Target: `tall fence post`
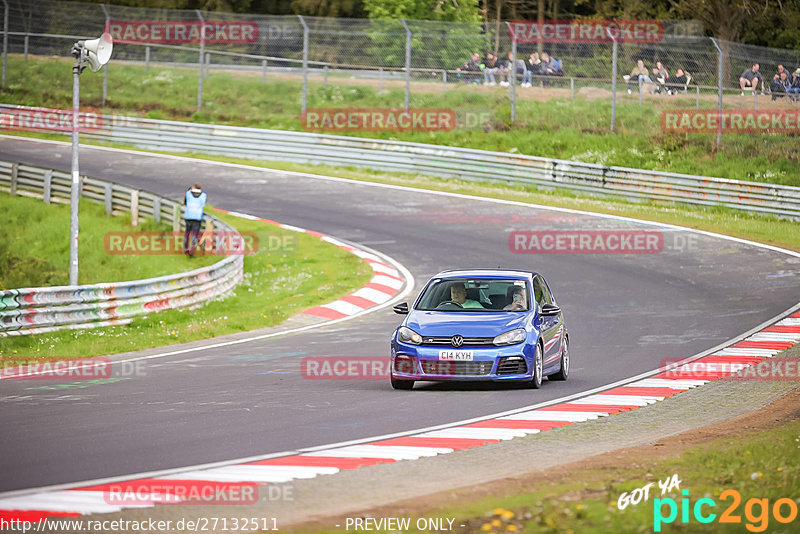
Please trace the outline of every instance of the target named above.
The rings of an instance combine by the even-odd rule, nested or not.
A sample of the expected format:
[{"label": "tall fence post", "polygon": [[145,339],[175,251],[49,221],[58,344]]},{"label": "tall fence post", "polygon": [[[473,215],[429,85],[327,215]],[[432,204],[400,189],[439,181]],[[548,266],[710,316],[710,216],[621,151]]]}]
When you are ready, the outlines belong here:
[{"label": "tall fence post", "polygon": [[199,9],[194,10],[200,22],[200,43],[198,71],[198,82],[197,103],[196,110],[198,113],[201,111],[203,99],[203,78],[205,50],[205,21]]},{"label": "tall fence post", "polygon": [[326,86],[327,86],[328,80],[328,65],[325,65],[323,68],[323,85]]},{"label": "tall fence post", "polygon": [[[102,105],[105,106],[107,98],[108,86],[108,70],[109,66],[107,62],[103,67],[104,71],[104,74],[102,90]],[[100,5],[104,13],[105,21],[104,31],[109,31],[110,23],[110,16],[107,8],[105,4],[101,3]]]},{"label": "tall fence post", "polygon": [[204,78],[208,80],[210,70],[211,58],[211,54],[206,52],[205,57],[205,58]]},{"label": "tall fence post", "polygon": [[410,74],[411,52],[411,40],[412,34],[404,18],[400,20],[406,32],[405,55],[405,76],[406,80],[405,89],[405,110],[408,111],[410,104]]},{"label": "tall fence post", "polygon": [[610,131],[614,133],[616,114],[617,81],[618,57],[618,43],[615,35],[607,28],[607,32],[612,39],[613,43],[612,48],[612,93],[611,120],[610,125]]},{"label": "tall fence post", "polygon": [[149,45],[145,47],[145,74],[149,73],[150,59],[150,47]]},{"label": "tall fence post", "polygon": [[638,86],[639,92],[638,90],[639,95],[638,96],[639,104],[640,108],[643,104],[643,83],[642,76],[638,76]]},{"label": "tall fence post", "polygon": [[696,87],[696,110],[699,110],[700,98],[700,88],[698,84]]},{"label": "tall fence post", "polygon": [[718,52],[718,115],[717,120],[718,126],[716,143],[718,148],[721,144],[722,128],[722,122],[721,118],[722,114],[723,98],[723,54],[721,49],[718,44],[716,39],[712,37],[711,40]]},{"label": "tall fence post", "polygon": [[445,69],[443,69],[442,74],[443,91],[444,93],[447,89],[447,70]]},{"label": "tall fence post", "polygon": [[266,60],[262,60],[262,83],[266,84],[267,78],[267,60],[265,59]]},{"label": "tall fence post", "polygon": [[104,187],[104,208],[105,214],[109,216],[113,214],[113,189],[111,183],[107,182]]},{"label": "tall fence post", "polygon": [[382,67],[378,69],[378,93],[382,92],[383,88],[383,69]]},{"label": "tall fence post", "polygon": [[161,199],[159,196],[155,196],[153,200],[153,218],[156,223],[161,223]]},{"label": "tall fence post", "polygon": [[8,30],[9,20],[9,6],[7,0],[3,0],[4,8],[3,38],[3,50],[2,73],[2,78],[0,86],[5,87],[6,82],[7,64],[8,38],[9,28]]},{"label": "tall fence post", "polygon": [[307,106],[307,96],[308,86],[307,82],[308,74],[308,62],[309,40],[309,29],[302,15],[297,15],[303,27],[303,80],[302,91],[301,112],[301,116],[304,116]]},{"label": "tall fence post", "polygon": [[515,120],[516,114],[516,81],[517,59],[517,43],[514,32],[512,30],[509,22],[505,22],[510,35],[512,35],[512,63],[510,67],[511,80],[509,90],[510,90],[511,102],[510,121],[512,124]]},{"label": "tall fence post", "polygon": [[574,79],[572,76],[570,79],[570,100],[573,101],[574,101]]},{"label": "tall fence post", "polygon": [[29,41],[29,35],[26,33],[24,37],[24,61],[28,61]]}]

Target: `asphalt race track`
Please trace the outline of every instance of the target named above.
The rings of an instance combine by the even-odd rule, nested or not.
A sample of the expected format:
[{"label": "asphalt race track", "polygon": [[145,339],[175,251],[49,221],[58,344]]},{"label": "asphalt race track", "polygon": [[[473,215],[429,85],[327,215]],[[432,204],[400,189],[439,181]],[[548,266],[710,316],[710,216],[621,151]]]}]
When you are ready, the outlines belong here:
[{"label": "asphalt race track", "polygon": [[[419,384],[410,392],[393,391],[387,381],[303,380],[298,369],[303,356],[389,356],[389,337],[401,318],[387,309],[308,332],[144,362],[145,376],[69,390],[39,389],[58,381],[0,381],[0,454],[5,464],[0,491],[5,491],[103,478],[279,452],[431,426],[499,412],[573,394],[654,369],[664,359],[691,356],[749,330],[794,305],[800,292],[800,259],[739,242],[681,231],[664,231],[664,251],[656,254],[512,254],[508,240],[511,230],[606,229],[653,229],[638,223],[347,182],[310,178],[273,171],[248,169],[85,147],[81,148],[81,173],[180,198],[187,187],[198,180],[215,206],[277,220],[369,246],[403,263],[416,278],[415,294],[430,275],[447,268],[494,267],[533,269],[544,273],[565,313],[571,339],[571,377],[567,383],[547,383],[538,391],[505,386],[465,384]],[[0,138],[0,159],[70,170],[70,146]]]}]

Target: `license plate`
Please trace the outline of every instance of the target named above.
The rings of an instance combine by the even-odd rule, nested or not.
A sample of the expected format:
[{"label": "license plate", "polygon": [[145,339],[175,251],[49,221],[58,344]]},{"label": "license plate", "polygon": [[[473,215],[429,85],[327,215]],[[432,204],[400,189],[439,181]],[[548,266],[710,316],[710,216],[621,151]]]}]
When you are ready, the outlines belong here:
[{"label": "license plate", "polygon": [[439,361],[473,361],[473,350],[440,350],[439,353]]}]

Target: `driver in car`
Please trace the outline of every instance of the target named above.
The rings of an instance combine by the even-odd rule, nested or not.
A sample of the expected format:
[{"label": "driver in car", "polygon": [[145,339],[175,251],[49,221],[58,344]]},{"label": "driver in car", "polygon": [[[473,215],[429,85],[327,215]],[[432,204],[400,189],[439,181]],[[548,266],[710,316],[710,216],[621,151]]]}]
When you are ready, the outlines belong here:
[{"label": "driver in car", "polygon": [[451,295],[451,300],[458,303],[464,308],[484,308],[480,302],[473,300],[467,298],[467,293],[465,285],[462,283],[455,283],[450,287]]},{"label": "driver in car", "polygon": [[525,290],[523,287],[515,287],[512,297],[512,302],[508,305],[503,308],[506,311],[525,311],[527,308]]}]

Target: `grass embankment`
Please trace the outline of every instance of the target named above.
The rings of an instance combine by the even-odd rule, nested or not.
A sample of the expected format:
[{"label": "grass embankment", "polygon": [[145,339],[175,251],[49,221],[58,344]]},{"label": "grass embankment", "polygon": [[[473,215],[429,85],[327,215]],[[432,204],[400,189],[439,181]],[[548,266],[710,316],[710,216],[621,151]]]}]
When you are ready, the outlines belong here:
[{"label": "grass embankment", "polygon": [[[367,264],[352,254],[309,235],[281,229],[269,224],[216,214],[242,232],[254,232],[258,238],[259,248],[256,254],[245,256],[245,279],[229,297],[193,310],[170,310],[135,319],[132,324],[98,329],[67,331],[12,338],[1,338],[0,355],[14,358],[31,356],[44,360],[110,354],[202,339],[275,325],[304,309],[333,300],[358,288],[370,279],[372,271]],[[168,256],[115,256],[104,253],[102,234],[107,231],[131,229],[123,218],[109,218],[102,215],[102,207],[84,201],[81,206],[81,271],[86,280],[121,280],[179,272],[218,261],[221,256],[207,256],[190,259],[182,255]],[[67,206],[44,206],[43,211],[35,208],[41,201],[11,197],[0,194],[0,210],[5,204],[22,214],[27,210],[39,213],[40,221],[18,217],[10,219],[27,238],[9,244],[15,255],[15,266],[35,266],[23,269],[33,276],[15,287],[50,280],[61,283],[68,264],[68,241],[64,229],[68,228],[69,211]],[[37,278],[34,272],[40,264],[51,265],[52,278]],[[164,230],[150,222],[142,225],[138,229]],[[4,239],[18,231],[9,221]],[[4,284],[8,280],[2,268]]]},{"label": "grass embankment", "polygon": [[[479,128],[459,129],[449,132],[406,133],[401,132],[346,134],[503,151],[613,165],[795,185],[800,185],[799,156],[796,134],[724,134],[721,150],[715,150],[715,134],[665,134],[660,129],[659,112],[666,109],[695,109],[695,96],[649,96],[640,108],[637,95],[625,95],[624,85],[620,86],[616,133],[609,133],[610,97],[588,101],[579,95],[571,102],[563,89],[518,88],[517,122],[509,123],[510,108],[506,88],[452,84],[445,93],[437,83],[413,82],[410,106],[416,108],[450,108],[460,114],[489,112],[491,119]],[[195,113],[197,77],[196,69],[152,67],[147,74],[142,66],[118,63],[110,67],[107,112],[144,115],[153,118],[198,121],[300,131],[300,78],[272,74],[265,86],[256,72],[213,72],[204,83],[204,107],[202,113]],[[25,62],[17,56],[9,57],[8,84],[0,92],[1,102],[23,105],[68,108],[71,101],[70,60],[36,58]],[[326,87],[314,77],[309,83],[309,108],[398,108],[403,102],[403,86],[392,83],[379,93],[376,81],[333,79]],[[82,77],[81,102],[84,107],[102,106],[102,75]],[[752,98],[726,97],[726,107],[752,108]],[[716,104],[712,96],[703,96],[701,107],[713,108]],[[759,108],[771,106],[768,97],[761,97]],[[774,105],[787,107],[783,101]]]},{"label": "grass embankment", "polygon": [[[70,207],[64,204],[46,204],[41,200],[18,196],[13,197],[0,191],[0,211],[3,215],[3,231],[0,235],[0,289],[66,285],[69,281],[69,243]],[[79,284],[134,280],[176,273],[211,264],[220,259],[212,256],[199,256],[191,260],[183,255],[140,256],[108,254],[104,247],[104,235],[109,232],[144,231],[172,231],[170,226],[156,223],[151,219],[142,219],[136,228],[130,227],[130,216],[109,217],[105,215],[103,206],[83,200],[80,204],[79,253]]]},{"label": "grass embankment", "polygon": [[[794,421],[774,428],[745,436],[718,439],[686,449],[680,456],[630,452],[616,461],[610,460],[595,468],[578,468],[564,474],[550,472],[539,477],[529,476],[525,482],[508,484],[505,489],[496,489],[489,498],[477,498],[460,495],[449,498],[458,505],[432,508],[423,504],[411,505],[413,509],[425,512],[411,515],[409,532],[419,532],[415,527],[418,518],[454,518],[454,532],[477,533],[570,533],[591,534],[656,532],[654,517],[669,518],[671,506],[662,503],[673,498],[676,512],[672,522],[661,521],[660,532],[796,532],[800,518],[795,512],[793,521],[787,524],[775,520],[774,505],[782,498],[779,513],[784,518],[792,517],[791,511],[800,508],[800,453],[800,421]],[[650,483],[649,499],[618,509],[620,498],[625,492],[629,498],[633,491]],[[700,509],[702,516],[716,515],[711,522],[701,523],[694,514],[696,504],[703,498],[713,500],[715,507],[706,501]],[[681,483],[662,496],[658,481],[666,482],[676,474]],[[731,518],[739,518],[738,524],[721,522],[722,514],[730,508]],[[402,513],[388,513],[392,517],[410,517]],[[315,532],[346,532],[314,528]],[[683,509],[688,515],[688,522],[682,523]],[[735,502],[736,495],[725,490],[737,491],[741,501]],[[663,499],[656,509],[656,499]]]}]

